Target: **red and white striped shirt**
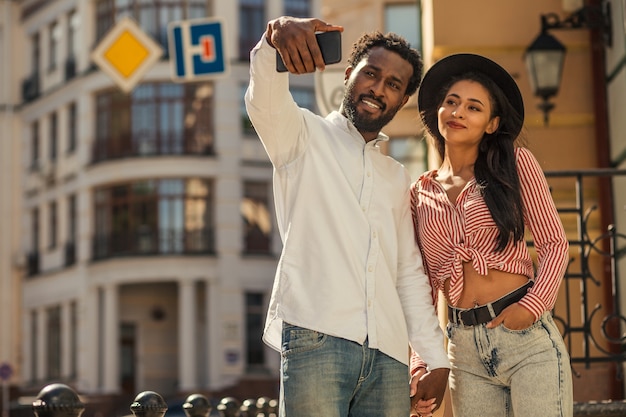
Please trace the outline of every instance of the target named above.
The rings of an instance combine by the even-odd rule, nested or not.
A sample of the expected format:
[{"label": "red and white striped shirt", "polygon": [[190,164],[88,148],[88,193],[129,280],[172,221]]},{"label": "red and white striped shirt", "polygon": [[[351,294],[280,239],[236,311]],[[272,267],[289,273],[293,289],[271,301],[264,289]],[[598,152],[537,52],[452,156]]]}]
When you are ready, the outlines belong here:
[{"label": "red and white striped shirt", "polygon": [[424,173],[411,187],[411,202],[416,236],[423,258],[423,262],[432,285],[435,301],[438,289],[442,289],[446,280],[450,279],[449,300],[455,306],[463,290],[463,262],[470,262],[480,275],[487,275],[489,268],[527,276],[535,281],[533,287],[519,303],[533,313],[536,319],[554,307],[559,287],[567,267],[569,245],[559,216],[550,193],[548,185],[539,163],[528,149],[516,147],[516,158],[524,210],[524,223],[532,234],[537,252],[537,268],[535,272],[532,259],[525,241],[510,242],[502,252],[496,252],[498,230],[481,193],[480,186],[472,178],[458,196],[456,206],[451,203],[444,189],[436,179],[437,170]]}]

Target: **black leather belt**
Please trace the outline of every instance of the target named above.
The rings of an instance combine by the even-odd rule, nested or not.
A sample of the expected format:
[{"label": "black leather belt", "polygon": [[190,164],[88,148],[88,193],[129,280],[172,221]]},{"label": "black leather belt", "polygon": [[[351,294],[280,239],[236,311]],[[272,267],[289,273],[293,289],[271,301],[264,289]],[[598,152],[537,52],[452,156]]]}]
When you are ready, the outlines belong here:
[{"label": "black leather belt", "polygon": [[[448,305],[448,320],[453,323],[468,326],[472,326],[489,322],[493,318],[501,313],[508,306],[522,299],[535,282],[530,280],[527,284],[491,303],[470,309],[459,309]],[[490,311],[490,306],[493,311],[493,317]]]}]

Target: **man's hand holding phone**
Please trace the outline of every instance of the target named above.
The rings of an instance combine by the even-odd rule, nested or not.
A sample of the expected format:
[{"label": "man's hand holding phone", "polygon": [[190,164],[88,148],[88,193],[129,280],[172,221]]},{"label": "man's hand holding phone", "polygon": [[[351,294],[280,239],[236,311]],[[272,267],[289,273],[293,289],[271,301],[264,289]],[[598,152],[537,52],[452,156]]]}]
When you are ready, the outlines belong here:
[{"label": "man's hand holding phone", "polygon": [[[286,70],[295,74],[311,73],[318,69],[323,70],[326,64],[341,61],[341,38],[340,34],[343,30],[342,26],[332,25],[315,18],[304,18],[282,17],[269,22],[265,35],[267,40],[277,51],[277,71],[282,69],[279,61],[283,63]],[[333,34],[328,32],[338,32]],[[324,60],[325,56],[328,62]]]}]

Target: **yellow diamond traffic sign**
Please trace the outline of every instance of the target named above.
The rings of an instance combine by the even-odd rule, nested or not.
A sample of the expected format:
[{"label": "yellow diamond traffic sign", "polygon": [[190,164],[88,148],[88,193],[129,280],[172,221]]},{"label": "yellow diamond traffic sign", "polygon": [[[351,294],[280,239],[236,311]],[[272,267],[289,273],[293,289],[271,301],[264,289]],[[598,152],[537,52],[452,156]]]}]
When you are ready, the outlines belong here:
[{"label": "yellow diamond traffic sign", "polygon": [[117,83],[124,92],[130,92],[146,73],[160,58],[163,54],[163,49],[144,32],[140,28],[134,20],[128,17],[124,17],[110,30],[93,51],[91,57],[94,62]]}]

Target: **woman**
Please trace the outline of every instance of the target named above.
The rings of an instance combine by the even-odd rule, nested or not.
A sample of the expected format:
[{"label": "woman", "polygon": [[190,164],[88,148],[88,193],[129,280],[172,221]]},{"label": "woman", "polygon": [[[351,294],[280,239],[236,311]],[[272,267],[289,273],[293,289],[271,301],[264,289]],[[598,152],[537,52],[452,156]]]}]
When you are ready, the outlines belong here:
[{"label": "woman", "polygon": [[[569,357],[560,334],[550,315],[568,260],[568,243],[541,167],[528,149],[517,146],[516,141],[523,125],[524,105],[517,84],[505,69],[487,58],[471,54],[456,54],[440,60],[425,75],[418,96],[418,103],[422,120],[433,138],[442,161],[438,169],[424,173],[412,186],[412,205],[416,235],[435,294],[442,290],[448,304],[448,353],[452,366],[449,381],[453,412],[456,417],[553,417],[571,416],[573,412],[572,385]],[[535,269],[525,241],[525,228],[531,232],[538,255]],[[412,373],[423,372],[423,363],[414,353],[411,365]],[[424,410],[415,402],[414,410]]]}]

